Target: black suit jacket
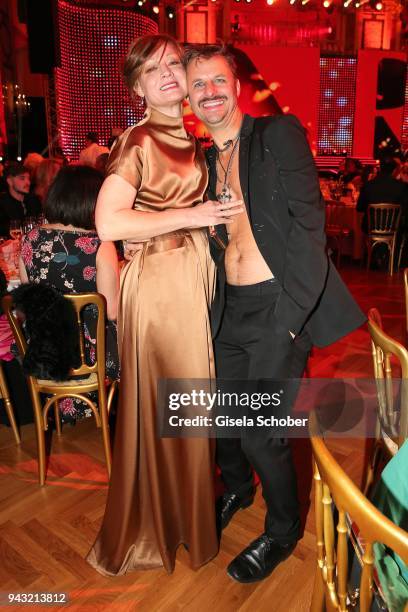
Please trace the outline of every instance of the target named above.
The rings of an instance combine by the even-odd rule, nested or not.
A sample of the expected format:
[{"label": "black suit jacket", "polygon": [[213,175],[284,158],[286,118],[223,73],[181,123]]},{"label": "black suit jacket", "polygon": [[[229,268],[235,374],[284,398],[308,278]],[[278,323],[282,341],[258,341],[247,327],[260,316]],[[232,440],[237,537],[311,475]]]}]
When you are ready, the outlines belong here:
[{"label": "black suit jacket", "polygon": [[24,197],[24,203],[21,202],[12,197],[9,192],[0,194],[0,236],[9,236],[10,220],[19,220],[22,224],[26,217],[34,216],[35,217],[42,213],[41,203],[37,196],[30,194]]},{"label": "black suit jacket", "polygon": [[[341,279],[326,253],[325,218],[324,200],[321,196],[316,168],[302,126],[293,115],[280,115],[255,119],[245,114],[240,136],[239,169],[241,188],[256,243],[266,262],[283,289],[276,303],[275,313],[278,323],[288,331],[298,334],[305,328],[316,346],[326,346],[361,325],[366,319]],[[212,238],[210,242],[212,255],[218,266],[218,286],[212,309],[213,336],[217,334],[223,314],[225,285],[224,252]],[[209,168],[209,196],[214,198],[216,185],[216,152],[213,147],[206,152]],[[217,232],[224,243],[228,242],[225,226],[217,226]]]}]

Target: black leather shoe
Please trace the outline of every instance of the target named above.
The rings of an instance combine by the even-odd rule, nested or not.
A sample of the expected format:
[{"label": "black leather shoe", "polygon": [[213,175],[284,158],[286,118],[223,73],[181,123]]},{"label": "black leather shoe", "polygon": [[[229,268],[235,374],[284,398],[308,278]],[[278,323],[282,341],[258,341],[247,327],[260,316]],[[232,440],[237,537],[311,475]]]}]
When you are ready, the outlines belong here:
[{"label": "black leather shoe", "polygon": [[221,497],[218,503],[218,513],[221,530],[227,527],[232,518],[237,511],[248,507],[254,502],[254,493],[253,489],[247,497],[242,498],[235,494],[236,493],[225,494]]},{"label": "black leather shoe", "polygon": [[297,541],[291,543],[286,545],[281,545],[265,533],[255,540],[234,559],[229,565],[227,569],[228,575],[235,580],[242,583],[249,583],[258,581],[263,579],[271,574],[278,564],[288,558],[296,547]]}]

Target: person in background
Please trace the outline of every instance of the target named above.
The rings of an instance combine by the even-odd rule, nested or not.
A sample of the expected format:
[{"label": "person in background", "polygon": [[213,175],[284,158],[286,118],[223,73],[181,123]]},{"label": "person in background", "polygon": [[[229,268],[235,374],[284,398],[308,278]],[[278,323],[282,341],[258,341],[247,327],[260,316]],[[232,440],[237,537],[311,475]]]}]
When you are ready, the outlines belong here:
[{"label": "person in background", "polygon": [[[22,240],[20,263],[20,277],[23,282],[45,283],[64,293],[98,292],[105,296],[107,304],[107,318],[106,373],[112,379],[117,378],[119,366],[118,362],[116,336],[116,321],[119,284],[119,267],[115,248],[112,242],[101,242],[95,230],[94,214],[97,196],[103,181],[102,175],[94,169],[86,166],[75,165],[62,168],[56,176],[47,194],[44,211],[47,223],[30,231]],[[79,400],[68,398],[60,401],[62,422],[72,422],[85,416],[91,416],[91,410]],[[92,309],[87,312],[85,319],[86,353],[91,363],[94,357],[96,314]]]},{"label": "person in background", "polygon": [[375,165],[365,165],[363,168],[361,176],[361,186],[360,190],[369,180],[371,180],[377,176],[378,172],[377,166]]},{"label": "person in background", "polygon": [[[405,238],[405,246],[402,251],[402,258],[400,262],[400,266],[404,267],[408,266],[408,262],[407,245],[406,243],[408,234],[408,202],[406,201],[402,209],[399,229],[398,236],[398,248],[397,252],[399,252],[399,249],[402,243],[402,239]],[[408,162],[404,162],[400,165],[399,174],[399,178],[406,186],[408,192]]]},{"label": "person in background", "polygon": [[98,171],[102,173],[101,174],[105,175],[106,173],[106,169],[109,156],[109,153],[102,153],[97,157],[95,166]]},{"label": "person in background", "polygon": [[31,180],[29,170],[23,164],[15,162],[10,162],[6,169],[4,174],[8,189],[6,193],[0,195],[0,236],[6,237],[10,237],[10,221],[18,221],[22,224],[27,217],[38,217],[42,212],[41,203],[38,197],[30,193]]},{"label": "person in background", "polygon": [[24,167],[29,171],[31,180],[34,180],[35,174],[37,169],[39,165],[45,158],[40,154],[35,152],[29,152],[26,156],[23,162]]},{"label": "person in background", "polygon": [[393,177],[393,173],[396,167],[396,163],[394,159],[389,157],[384,157],[380,162],[380,171],[374,179],[368,181],[361,189],[357,204],[357,211],[363,213],[362,225],[361,226],[364,233],[368,233],[368,208],[370,204],[383,203],[389,203],[398,204],[403,207],[402,211],[403,215],[408,205],[408,186],[404,181],[398,180]]},{"label": "person in background", "polygon": [[359,160],[352,158],[346,158],[344,164],[344,169],[339,174],[339,178],[342,178],[345,187],[346,185],[351,184],[357,189],[361,188],[362,181],[361,177],[362,173],[362,166]]},{"label": "person in background", "polygon": [[116,141],[119,136],[123,133],[123,129],[121,128],[112,128],[111,134],[107,142],[107,146],[110,150]]},{"label": "person in background", "polygon": [[109,149],[105,147],[98,144],[98,135],[95,131],[91,131],[87,133],[85,140],[85,147],[80,153],[79,160],[79,164],[84,165],[95,167],[96,165],[96,161],[98,156],[104,153],[109,153]]},{"label": "person in background", "polygon": [[43,160],[36,169],[34,180],[34,193],[40,200],[42,205],[44,205],[45,200],[49,187],[62,166],[60,161],[52,158]]},{"label": "person in background", "polygon": [[405,183],[408,183],[408,162],[405,162],[400,164],[398,171],[398,175],[396,178],[400,180]]}]

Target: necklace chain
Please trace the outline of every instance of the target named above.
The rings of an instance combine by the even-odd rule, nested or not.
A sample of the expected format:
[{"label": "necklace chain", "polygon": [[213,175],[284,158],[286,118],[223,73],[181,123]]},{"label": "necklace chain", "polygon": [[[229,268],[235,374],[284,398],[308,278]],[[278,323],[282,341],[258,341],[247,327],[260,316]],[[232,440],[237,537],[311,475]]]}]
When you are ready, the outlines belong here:
[{"label": "necklace chain", "polygon": [[[216,147],[217,154],[216,161],[216,169],[217,181],[222,184],[221,192],[216,195],[218,201],[222,203],[230,201],[232,197],[231,194],[230,186],[228,183],[228,179],[231,172],[233,160],[238,147],[239,137],[240,135],[239,132],[235,139],[228,141],[226,145],[223,149],[219,149]],[[227,163],[225,168],[220,157],[220,153],[226,151],[233,144],[230,156]],[[223,180],[218,176],[217,162],[222,170],[224,174]]]},{"label": "necklace chain", "polygon": [[234,144],[235,140],[239,137],[239,133],[238,132],[237,136],[232,139],[229,139],[222,144],[225,145],[221,148],[219,147],[214,143],[215,148],[217,152],[218,153],[222,153],[226,151]]}]

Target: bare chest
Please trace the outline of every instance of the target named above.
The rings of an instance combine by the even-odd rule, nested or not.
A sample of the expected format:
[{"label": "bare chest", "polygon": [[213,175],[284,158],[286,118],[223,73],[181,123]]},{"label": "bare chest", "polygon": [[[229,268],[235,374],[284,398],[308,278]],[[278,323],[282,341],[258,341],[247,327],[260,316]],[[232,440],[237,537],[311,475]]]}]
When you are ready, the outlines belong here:
[{"label": "bare chest", "polygon": [[[234,222],[227,225],[228,236],[229,240],[225,258],[226,273],[228,282],[235,285],[256,283],[271,278],[272,274],[257,246],[250,223],[247,210],[234,218]],[[229,161],[229,157],[220,155],[217,165],[217,193],[226,199],[235,200],[243,199],[239,176],[239,165],[238,154]]]},{"label": "bare chest", "polygon": [[[230,158],[231,154],[220,154],[217,164],[217,187],[216,191],[217,195],[222,195],[229,200],[243,200],[243,196],[240,183],[239,174],[239,151],[238,149],[232,159]],[[234,223],[227,226],[229,243],[239,241],[241,245],[244,241],[249,249],[250,246],[257,247],[253,236],[247,212],[246,210],[234,218]],[[236,148],[239,149],[239,144]]]}]

